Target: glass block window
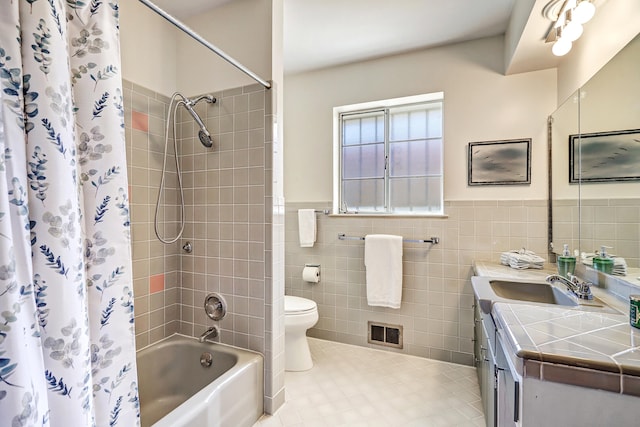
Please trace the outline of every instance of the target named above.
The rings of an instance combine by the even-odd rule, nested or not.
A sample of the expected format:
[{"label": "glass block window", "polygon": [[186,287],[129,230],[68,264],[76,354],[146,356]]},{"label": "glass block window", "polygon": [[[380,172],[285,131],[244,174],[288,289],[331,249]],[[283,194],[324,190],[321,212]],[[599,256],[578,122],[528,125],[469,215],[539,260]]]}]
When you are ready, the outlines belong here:
[{"label": "glass block window", "polygon": [[400,104],[395,100],[386,101],[392,105],[367,109],[341,111],[337,116],[339,130],[338,157],[339,168],[338,213],[419,214],[443,214],[443,98],[441,93],[424,102]]}]

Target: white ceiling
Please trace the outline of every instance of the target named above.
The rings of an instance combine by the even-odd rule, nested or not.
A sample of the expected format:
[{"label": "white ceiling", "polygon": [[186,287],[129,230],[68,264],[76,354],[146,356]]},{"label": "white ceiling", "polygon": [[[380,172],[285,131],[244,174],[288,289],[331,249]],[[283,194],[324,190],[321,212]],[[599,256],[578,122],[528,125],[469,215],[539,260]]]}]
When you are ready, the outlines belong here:
[{"label": "white ceiling", "polygon": [[383,56],[505,33],[514,0],[306,0],[284,0],[284,66],[287,73],[312,69]]},{"label": "white ceiling", "polygon": [[[292,73],[352,62],[500,34],[505,32],[515,0],[284,0],[284,67],[286,73]],[[186,1],[164,0],[154,0],[156,4],[180,20],[233,0],[190,0]]]}]

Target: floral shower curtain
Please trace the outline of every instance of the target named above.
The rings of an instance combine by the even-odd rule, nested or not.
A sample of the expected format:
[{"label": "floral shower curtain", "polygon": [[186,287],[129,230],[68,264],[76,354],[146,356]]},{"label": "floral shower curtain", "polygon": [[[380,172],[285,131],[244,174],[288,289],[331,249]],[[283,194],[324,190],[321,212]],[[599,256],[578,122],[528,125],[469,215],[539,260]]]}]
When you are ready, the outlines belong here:
[{"label": "floral shower curtain", "polygon": [[120,72],[117,0],[0,0],[0,426],[135,426],[140,423],[135,359],[134,324],[123,107]]}]

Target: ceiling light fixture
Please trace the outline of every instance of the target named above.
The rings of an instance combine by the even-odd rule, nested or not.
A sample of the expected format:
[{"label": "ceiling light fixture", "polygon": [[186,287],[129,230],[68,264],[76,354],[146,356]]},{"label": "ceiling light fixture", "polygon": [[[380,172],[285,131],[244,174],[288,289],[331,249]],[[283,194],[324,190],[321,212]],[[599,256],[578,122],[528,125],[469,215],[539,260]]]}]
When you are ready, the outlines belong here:
[{"label": "ceiling light fixture", "polygon": [[570,9],[565,12],[565,24],[562,28],[562,36],[572,42],[577,40],[581,36],[583,32],[583,27],[580,23],[576,22],[574,15],[571,9]]},{"label": "ceiling light fixture", "polygon": [[596,8],[594,4],[589,0],[579,0],[576,6],[573,10],[573,17],[576,22],[583,24],[589,21],[594,16]]},{"label": "ceiling light fixture", "polygon": [[589,21],[593,16],[595,12],[595,7],[591,0],[553,0],[547,4],[543,10],[543,15],[547,18],[554,22],[547,36],[545,42],[549,43],[553,41],[552,53],[557,56],[562,56],[568,53],[572,47],[572,43],[578,39],[584,32],[583,24]]},{"label": "ceiling light fixture", "polygon": [[556,56],[563,56],[567,54],[571,50],[572,46],[572,40],[569,40],[569,38],[564,36],[562,29],[559,27],[556,28],[557,39],[554,43],[552,47],[552,53]]}]

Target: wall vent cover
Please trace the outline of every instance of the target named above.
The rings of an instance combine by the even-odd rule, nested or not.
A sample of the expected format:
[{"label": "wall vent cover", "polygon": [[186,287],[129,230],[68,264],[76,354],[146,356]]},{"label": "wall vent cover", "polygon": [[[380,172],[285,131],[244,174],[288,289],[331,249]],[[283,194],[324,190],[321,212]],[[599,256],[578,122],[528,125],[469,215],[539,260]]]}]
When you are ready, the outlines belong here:
[{"label": "wall vent cover", "polygon": [[368,321],[368,343],[403,349],[403,326],[376,322]]}]

